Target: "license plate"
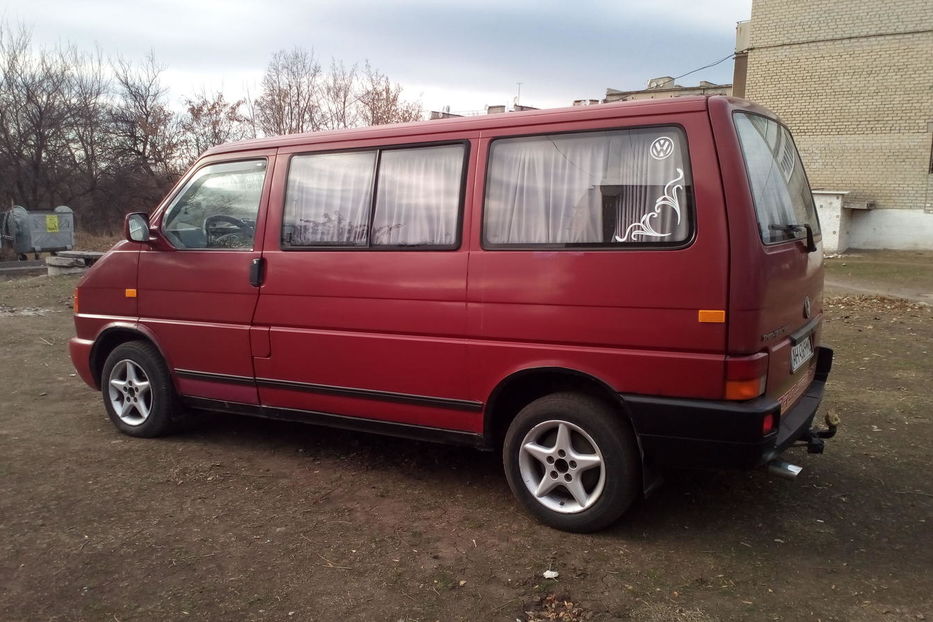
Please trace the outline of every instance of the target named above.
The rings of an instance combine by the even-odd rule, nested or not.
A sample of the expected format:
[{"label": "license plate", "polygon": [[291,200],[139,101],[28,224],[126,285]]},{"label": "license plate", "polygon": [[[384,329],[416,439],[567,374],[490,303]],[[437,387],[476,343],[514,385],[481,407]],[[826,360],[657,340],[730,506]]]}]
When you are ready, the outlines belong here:
[{"label": "license plate", "polygon": [[796,344],[792,346],[791,353],[791,372],[794,373],[803,365],[812,358],[813,352],[811,336],[808,336]]}]

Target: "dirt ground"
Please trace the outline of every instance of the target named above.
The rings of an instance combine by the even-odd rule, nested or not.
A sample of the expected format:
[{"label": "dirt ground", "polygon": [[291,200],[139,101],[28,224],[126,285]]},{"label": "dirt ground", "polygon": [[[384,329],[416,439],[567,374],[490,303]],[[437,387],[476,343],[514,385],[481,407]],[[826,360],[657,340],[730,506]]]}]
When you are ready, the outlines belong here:
[{"label": "dirt ground", "polygon": [[[663,486],[610,530],[585,536],[561,533],[536,524],[512,501],[496,455],[301,425],[233,417],[205,416],[187,433],[159,440],[139,440],[120,435],[106,419],[100,397],[74,376],[65,346],[73,331],[69,306],[74,277],[38,277],[0,282],[0,618],[7,620],[624,620],[703,622],[716,620],[933,621],[933,491],[930,456],[933,412],[933,312],[926,306],[882,298],[843,295],[829,300],[825,339],[837,352],[824,406],[842,417],[842,427],[821,457],[794,450],[790,459],[805,467],[796,482],[776,479],[763,472],[672,472]],[[871,282],[911,288],[931,267],[907,257],[897,271],[867,262],[857,288]],[[851,258],[831,261],[828,279],[845,281]],[[560,572],[556,581],[541,578],[548,568]]]},{"label": "dirt ground", "polygon": [[854,251],[828,260],[825,280],[827,295],[837,295],[856,294],[865,295],[880,294],[904,298],[912,301],[933,304],[933,252],[925,251]]}]

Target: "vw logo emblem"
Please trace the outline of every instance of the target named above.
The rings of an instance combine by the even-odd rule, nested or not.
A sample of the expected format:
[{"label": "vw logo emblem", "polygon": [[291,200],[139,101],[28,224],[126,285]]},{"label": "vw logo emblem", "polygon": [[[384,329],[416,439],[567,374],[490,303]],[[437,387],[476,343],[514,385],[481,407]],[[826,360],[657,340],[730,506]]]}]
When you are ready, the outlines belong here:
[{"label": "vw logo emblem", "polygon": [[811,301],[808,296],[804,298],[803,310],[803,314],[805,319],[809,319],[811,315]]},{"label": "vw logo emblem", "polygon": [[657,160],[662,160],[668,158],[673,152],[674,148],[674,144],[672,139],[663,135],[653,141],[650,146],[650,153],[653,158]]}]

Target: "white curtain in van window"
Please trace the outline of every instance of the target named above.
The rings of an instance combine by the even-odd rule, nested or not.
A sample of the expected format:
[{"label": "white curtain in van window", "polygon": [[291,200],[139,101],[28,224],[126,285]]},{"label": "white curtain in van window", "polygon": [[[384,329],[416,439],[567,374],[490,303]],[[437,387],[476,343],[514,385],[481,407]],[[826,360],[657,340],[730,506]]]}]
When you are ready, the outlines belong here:
[{"label": "white curtain in van window", "polygon": [[[487,242],[495,244],[595,244],[669,242],[683,241],[690,233],[685,191],[690,182],[684,163],[683,141],[678,129],[647,129],[545,136],[494,141],[489,169],[484,229]],[[652,155],[652,144],[666,137],[671,148]]]},{"label": "white curtain in van window", "polygon": [[373,230],[373,245],[394,246],[449,246],[455,243],[464,149],[463,144],[433,147],[385,150],[381,155]]},{"label": "white curtain in van window", "polygon": [[618,155],[618,161],[610,161],[608,168],[609,175],[618,175],[620,191],[614,225],[613,241],[623,243],[674,243],[684,241],[689,237],[691,216],[687,197],[690,181],[684,142],[679,131],[670,129],[665,130],[647,129],[621,132],[621,148],[610,151],[612,156]]},{"label": "white curtain in van window", "polygon": [[290,163],[285,203],[283,243],[292,246],[301,246],[321,244],[342,245],[367,245],[375,152],[346,152],[295,156]]}]

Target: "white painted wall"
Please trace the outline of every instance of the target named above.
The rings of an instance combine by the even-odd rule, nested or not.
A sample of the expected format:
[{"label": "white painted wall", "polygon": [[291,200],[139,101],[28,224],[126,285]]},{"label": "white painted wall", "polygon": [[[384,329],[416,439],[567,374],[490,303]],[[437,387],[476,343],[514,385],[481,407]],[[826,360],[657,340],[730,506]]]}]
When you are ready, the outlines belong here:
[{"label": "white painted wall", "polygon": [[844,209],[844,200],[848,192],[844,191],[816,191],[812,193],[817,210],[820,224],[824,253],[832,255],[846,250],[849,246],[851,209]]},{"label": "white painted wall", "polygon": [[852,212],[849,224],[849,247],[855,249],[933,250],[933,214],[920,209],[872,209],[870,210],[845,210]]}]

